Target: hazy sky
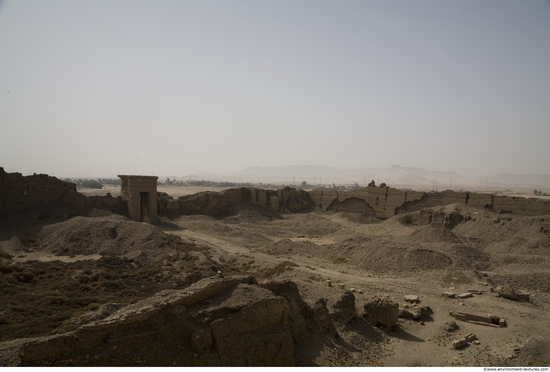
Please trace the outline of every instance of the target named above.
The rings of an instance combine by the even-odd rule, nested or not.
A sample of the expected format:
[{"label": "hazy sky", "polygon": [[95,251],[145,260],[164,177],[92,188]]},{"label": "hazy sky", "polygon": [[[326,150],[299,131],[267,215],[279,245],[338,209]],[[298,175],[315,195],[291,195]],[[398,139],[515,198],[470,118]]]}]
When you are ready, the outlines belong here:
[{"label": "hazy sky", "polygon": [[0,0],[0,164],[9,172],[54,174],[58,176],[114,176],[122,174],[184,175],[198,171],[231,172],[250,166],[274,166],[319,164],[342,168],[384,167],[394,164],[478,175],[501,173],[550,173],[550,2],[533,0],[382,1],[186,0]]}]

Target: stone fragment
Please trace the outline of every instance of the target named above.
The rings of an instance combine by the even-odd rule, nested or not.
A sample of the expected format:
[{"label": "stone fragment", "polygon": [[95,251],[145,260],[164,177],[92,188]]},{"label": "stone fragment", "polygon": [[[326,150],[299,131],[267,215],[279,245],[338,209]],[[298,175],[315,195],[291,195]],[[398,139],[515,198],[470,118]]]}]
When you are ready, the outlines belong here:
[{"label": "stone fragment", "polygon": [[520,290],[516,291],[516,293],[518,297],[518,299],[523,301],[528,302],[530,301],[530,295],[528,292]]},{"label": "stone fragment", "polygon": [[444,327],[444,329],[448,332],[453,332],[459,328],[459,327],[455,321],[450,321],[452,322],[447,322]]},{"label": "stone fragment", "polygon": [[507,323],[505,319],[500,319],[498,325],[499,323],[499,327],[504,328],[502,327],[507,327]]},{"label": "stone fragment", "polygon": [[467,292],[469,293],[481,295],[482,293],[481,291],[474,289],[468,289]]},{"label": "stone fragment", "polygon": [[329,280],[327,282],[328,287],[332,287],[332,282],[333,281]]},{"label": "stone fragment", "polygon": [[512,300],[517,301],[519,298],[516,293],[512,286],[509,284],[507,284],[498,292],[501,297]]},{"label": "stone fragment", "polygon": [[457,295],[453,292],[444,292],[443,291],[442,296],[450,298],[455,298],[456,296]]},{"label": "stone fragment", "polygon": [[453,347],[455,350],[458,349],[462,348],[462,347],[467,345],[468,343],[473,341],[477,339],[476,335],[472,333],[469,333],[469,334],[459,340],[457,340],[453,341]]},{"label": "stone fragment", "polygon": [[406,295],[405,294],[404,299],[407,302],[414,303],[419,302],[419,296],[415,295]]},{"label": "stone fragment", "polygon": [[432,309],[428,306],[423,306],[419,307],[415,306],[411,308],[404,308],[399,311],[399,318],[415,320],[419,320],[428,318],[433,313]]},{"label": "stone fragment", "polygon": [[468,298],[473,297],[472,293],[462,293],[457,296],[457,298],[464,299]]}]

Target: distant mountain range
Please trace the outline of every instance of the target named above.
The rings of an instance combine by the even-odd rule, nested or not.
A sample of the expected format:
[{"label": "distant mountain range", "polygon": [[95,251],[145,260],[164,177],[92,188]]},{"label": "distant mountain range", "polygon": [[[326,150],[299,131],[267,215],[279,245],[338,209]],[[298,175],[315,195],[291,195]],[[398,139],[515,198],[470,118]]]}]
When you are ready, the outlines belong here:
[{"label": "distant mountain range", "polygon": [[513,174],[499,174],[486,177],[466,177],[451,171],[430,171],[420,168],[395,165],[385,168],[342,169],[319,165],[300,166],[296,165],[270,167],[252,166],[239,171],[220,174],[201,172],[195,175],[181,177],[181,179],[201,179],[215,181],[284,184],[294,184],[299,185],[305,180],[309,185],[356,184],[365,186],[373,179],[377,185],[383,182],[392,187],[403,188],[435,189],[440,191],[447,189],[459,190],[463,188],[489,190],[510,187],[550,189],[550,175],[530,174],[525,175]]}]

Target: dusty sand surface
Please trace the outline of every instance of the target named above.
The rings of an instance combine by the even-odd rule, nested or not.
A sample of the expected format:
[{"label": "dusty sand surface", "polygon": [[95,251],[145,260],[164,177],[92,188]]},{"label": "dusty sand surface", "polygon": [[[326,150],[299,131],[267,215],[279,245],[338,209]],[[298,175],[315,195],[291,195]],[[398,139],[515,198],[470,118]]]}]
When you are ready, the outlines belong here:
[{"label": "dusty sand surface", "polygon": [[[405,307],[404,294],[419,295],[421,306],[429,306],[434,313],[425,319],[416,321],[401,319],[395,329],[366,327],[358,321],[339,326],[340,341],[319,345],[315,339],[303,340],[297,365],[348,366],[550,366],[550,216],[531,217],[495,214],[458,204],[444,207],[445,211],[461,213],[467,221],[450,229],[423,223],[419,211],[382,220],[353,213],[325,213],[317,212],[268,216],[253,208],[222,218],[203,216],[181,216],[172,220],[163,217],[156,226],[132,222],[122,216],[76,217],[66,221],[0,235],[0,292],[3,300],[0,306],[0,341],[72,330],[92,319],[108,315],[108,309],[139,301],[165,288],[183,288],[190,283],[220,270],[225,275],[251,273],[260,281],[289,279],[296,282],[304,299],[311,304],[320,298],[327,298],[329,309],[348,289],[354,293],[359,317],[366,300],[375,295],[387,296]],[[487,316],[491,314],[507,320],[508,327],[502,328],[457,321],[458,329],[447,330],[453,320],[450,311]],[[530,301],[512,301],[495,295],[490,288],[506,284],[530,294]],[[479,340],[459,350],[452,349],[452,341],[474,332]],[[481,292],[465,299],[443,298],[442,291],[464,293],[471,289]],[[165,191],[176,197],[189,190],[184,187]]]}]

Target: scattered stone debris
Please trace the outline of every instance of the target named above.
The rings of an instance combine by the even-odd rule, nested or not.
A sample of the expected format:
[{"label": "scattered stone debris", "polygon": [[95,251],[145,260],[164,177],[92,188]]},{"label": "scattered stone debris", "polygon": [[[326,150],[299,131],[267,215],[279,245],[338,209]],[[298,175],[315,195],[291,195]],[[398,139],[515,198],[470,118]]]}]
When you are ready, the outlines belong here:
[{"label": "scattered stone debris", "polygon": [[399,318],[406,319],[417,320],[421,320],[429,318],[432,313],[433,315],[433,310],[428,306],[416,306],[405,305],[405,307],[399,311]]},{"label": "scattered stone debris", "polygon": [[406,302],[415,303],[419,302],[419,296],[415,295],[406,295],[405,294],[404,299]]},{"label": "scattered stone debris", "polygon": [[477,324],[498,327],[506,327],[507,325],[506,320],[494,315],[490,315],[486,317],[478,315],[459,312],[450,312],[450,315],[461,321]]},{"label": "scattered stone debris", "polygon": [[462,338],[458,340],[455,340],[452,345],[453,345],[454,350],[459,349],[465,346],[469,343],[477,339],[477,336],[473,333],[469,333],[469,334]]},{"label": "scattered stone debris", "polygon": [[513,287],[509,284],[505,284],[497,293],[502,297],[508,299],[516,301],[520,299],[519,298],[516,293]]},{"label": "scattered stone debris", "polygon": [[458,324],[454,321],[446,322],[443,328],[448,332],[453,332],[459,328]]},{"label": "scattered stone debris", "polygon": [[443,291],[442,296],[450,298],[454,298],[456,297],[456,293],[452,292],[444,292]]},{"label": "scattered stone debris", "polygon": [[498,298],[498,296],[515,301],[522,300],[520,301],[530,302],[530,295],[528,292],[521,290],[516,290],[509,284],[505,284],[504,286],[500,286],[492,287],[491,290]]}]

